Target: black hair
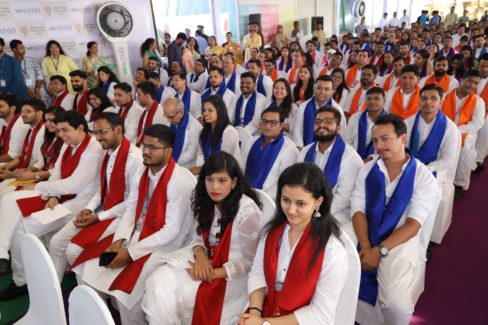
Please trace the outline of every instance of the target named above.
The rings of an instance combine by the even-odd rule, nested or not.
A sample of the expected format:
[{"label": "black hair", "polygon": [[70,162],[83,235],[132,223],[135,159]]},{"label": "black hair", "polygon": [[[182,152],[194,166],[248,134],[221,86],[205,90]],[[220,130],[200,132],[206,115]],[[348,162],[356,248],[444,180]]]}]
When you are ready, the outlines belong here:
[{"label": "black hair", "polygon": [[143,135],[155,138],[157,138],[160,143],[165,146],[169,146],[169,147],[173,148],[175,140],[176,135],[175,134],[168,126],[161,124],[154,124],[144,129]]},{"label": "black hair", "polygon": [[24,101],[20,104],[20,108],[21,107],[25,105],[31,106],[36,112],[40,111],[43,112],[46,110],[46,106],[43,100],[37,99],[33,98],[35,99],[29,99]]},{"label": "black hair", "polygon": [[227,172],[231,179],[237,179],[236,185],[226,198],[220,202],[219,208],[221,213],[219,238],[223,234],[229,224],[233,222],[238,212],[240,205],[239,203],[243,195],[250,197],[258,206],[262,206],[255,191],[250,186],[248,181],[235,158],[224,150],[210,155],[201,169],[196,186],[193,192],[192,199],[192,210],[196,221],[198,222],[197,233],[201,234],[204,229],[208,231],[211,227],[212,221],[211,216],[215,207],[215,203],[208,194],[205,183],[206,177],[218,172]]},{"label": "black hair", "polygon": [[90,50],[92,46],[97,44],[97,42],[93,41],[91,41],[87,43],[87,49],[88,51],[86,52],[86,56],[89,56],[90,55],[90,51],[88,50]]},{"label": "black hair", "polygon": [[57,80],[61,82],[62,84],[67,86],[67,81],[65,77],[60,75],[54,75],[50,77],[50,81],[52,81]]},{"label": "black hair", "polygon": [[79,77],[83,79],[87,79],[87,75],[85,71],[79,70],[74,70],[69,73],[70,78],[71,77]]},{"label": "black hair", "polygon": [[337,125],[340,125],[341,121],[341,115],[338,109],[332,106],[325,106],[316,110],[315,115],[316,118],[318,114],[325,112],[329,112],[333,114],[334,115],[334,119]]},{"label": "black hair", "polygon": [[17,39],[12,39],[14,40],[11,40],[9,45],[11,50],[13,51],[13,50],[17,48],[17,46],[22,45],[23,43],[22,41]]},{"label": "black hair", "polygon": [[148,79],[149,75],[149,71],[143,67],[140,67],[135,70],[137,71],[142,71],[144,75],[146,81]]},{"label": "black hair", "polygon": [[59,42],[55,40],[49,40],[46,45],[45,51],[46,49],[45,57],[49,57],[51,55],[50,50],[51,45],[57,45],[60,51],[60,55],[65,55],[65,53]]},{"label": "black hair", "polygon": [[248,61],[248,65],[250,65],[252,63],[256,64],[259,68],[262,68],[262,64],[260,60],[258,59],[251,59]]},{"label": "black hair", "polygon": [[[228,114],[227,108],[221,96],[215,95],[211,95],[202,103],[204,104],[208,102],[212,104],[215,108],[217,113],[217,123],[213,133],[212,131],[210,123],[204,123],[203,128],[200,134],[199,141],[202,147],[206,140],[209,134],[211,134],[210,142],[210,146],[215,146],[221,137],[226,127],[231,124]],[[202,112],[203,110],[203,104],[202,106]]]},{"label": "black hair", "polygon": [[374,123],[374,127],[378,126],[379,125],[383,125],[392,124],[394,127],[397,137],[407,133],[407,128],[405,123],[402,117],[396,114],[390,114],[392,113],[388,114],[382,115],[376,119]]},{"label": "black hair", "polygon": [[[41,147],[41,152],[45,153],[47,150],[48,146],[50,146],[53,140],[56,136],[56,132],[51,132],[46,128],[45,127],[44,140]],[[50,106],[44,111],[43,118],[44,122],[46,119],[46,114],[50,114],[55,116],[53,117],[55,117],[62,112],[66,112],[64,108],[60,106]],[[63,144],[63,142],[59,137],[58,139],[54,144],[54,151],[56,154],[56,158],[59,153]]]},{"label": "black hair", "polygon": [[73,110],[69,110],[67,111],[63,111],[57,112],[56,116],[54,120],[56,124],[64,122],[68,123],[70,126],[76,129],[82,124],[84,132],[88,132],[89,130],[87,122],[84,116],[79,112]]},{"label": "black hair", "polygon": [[300,187],[311,194],[316,200],[323,196],[323,200],[318,211],[322,217],[312,217],[311,221],[311,236],[315,245],[310,267],[324,249],[331,235],[339,238],[340,234],[339,224],[331,214],[331,207],[333,199],[332,189],[323,172],[319,167],[311,163],[297,163],[285,169],[281,174],[277,183],[276,206],[276,212],[274,217],[265,225],[264,232],[267,233],[281,226],[282,224],[287,222],[287,218],[281,206],[282,191],[284,186],[295,187]]},{"label": "black hair", "polygon": [[376,76],[378,73],[378,67],[376,65],[372,64],[367,64],[363,66],[361,70],[363,70],[367,69],[372,70],[373,74]]},{"label": "black hair", "polygon": [[[277,83],[281,82],[284,84],[287,94],[283,100],[282,105],[281,103],[280,107],[283,111],[285,118],[289,117],[292,109],[293,100],[292,95],[291,87],[288,80],[285,78],[280,78],[275,81],[273,85],[273,90]],[[276,102],[276,98],[274,94],[272,96],[272,100]]]},{"label": "black hair", "polygon": [[160,81],[160,77],[159,73],[152,71],[151,71],[147,73],[147,78],[146,78],[147,80],[151,79],[152,80],[156,80]]},{"label": "black hair", "polygon": [[[116,84],[120,82],[116,75],[109,67],[105,66],[102,66],[98,68],[97,72],[105,72],[103,73],[108,74],[109,77],[107,82],[115,82]],[[101,87],[103,84],[99,78],[99,86]]]},{"label": "black hair", "polygon": [[479,71],[474,69],[470,69],[463,73],[462,79],[464,79],[470,77],[476,77],[481,78],[481,75]]},{"label": "black hair", "polygon": [[153,42],[155,42],[155,39],[153,38],[148,38],[141,44],[140,49],[140,53],[141,57],[143,57],[146,51],[149,50],[150,47]]},{"label": "black hair", "polygon": [[185,33],[181,32],[179,34],[178,32],[176,39],[181,39],[185,41],[187,40],[187,35]]},{"label": "black hair", "polygon": [[119,89],[127,93],[131,93],[132,91],[132,86],[125,82],[120,82],[122,83],[116,83],[118,84],[114,85],[114,89]]},{"label": "black hair", "polygon": [[[300,70],[305,68],[309,71],[310,77],[309,81],[308,82],[307,87],[304,92],[304,99],[307,100],[313,97],[314,93],[314,84],[315,84],[314,80],[314,76],[313,69],[311,66],[305,65],[300,68]],[[304,83],[302,81],[299,77],[298,80],[293,90],[293,96],[296,101],[299,97],[300,89]]]},{"label": "black hair", "polygon": [[262,111],[261,114],[261,118],[267,113],[278,113],[279,115],[279,119],[280,123],[283,123],[285,119],[285,117],[283,111],[280,107],[274,106],[270,106]]},{"label": "black hair", "polygon": [[344,90],[345,90],[349,91],[349,87],[347,85],[345,74],[344,70],[340,68],[336,68],[332,70],[331,76],[335,74],[336,73],[340,73],[342,77],[342,81],[341,83],[336,89],[334,93],[333,97],[336,102],[340,102],[342,98]]},{"label": "black hair", "polygon": [[152,82],[146,81],[144,82],[142,82],[137,85],[137,89],[139,89],[141,90],[143,94],[147,94],[151,96],[152,99],[155,99],[156,95],[156,87]]},{"label": "black hair", "polygon": [[371,94],[381,94],[384,99],[386,96],[384,89],[380,87],[376,86],[375,87],[371,87],[371,88],[367,90],[366,95],[367,96]]},{"label": "black hair", "polygon": [[442,99],[444,93],[443,89],[436,84],[426,84],[420,91],[420,95],[421,95],[426,91],[432,90],[436,90],[437,91],[440,98]]},{"label": "black hair", "polygon": [[102,102],[99,108],[95,109],[100,112],[99,113],[106,109],[108,107],[112,106],[112,104],[110,101],[110,100],[104,91],[100,88],[92,88],[94,89],[90,89],[88,93],[88,98],[93,95],[94,96],[101,100]]},{"label": "black hair", "polygon": [[410,65],[404,65],[406,66],[402,67],[401,72],[400,74],[402,75],[406,73],[414,73],[417,77],[419,76],[419,72],[418,67],[412,64],[408,64]]},{"label": "black hair", "polygon": [[213,71],[217,71],[221,76],[224,76],[224,72],[223,69],[215,66],[211,66],[208,70],[208,74],[209,74]]},{"label": "black hair", "polygon": [[404,65],[406,62],[405,57],[404,57],[400,55],[399,55],[395,57],[394,56],[393,63],[400,61],[403,61]]},{"label": "black hair", "polygon": [[93,122],[104,119],[105,120],[109,123],[112,129],[116,128],[114,127],[120,126],[122,130],[122,134],[126,133],[125,132],[124,122],[119,114],[112,112],[101,112],[101,113],[94,117]]},{"label": "black hair", "polygon": [[256,77],[251,72],[245,71],[247,72],[242,73],[240,77],[242,81],[243,78],[249,78],[253,80],[253,83],[256,83]]},{"label": "black hair", "polygon": [[12,94],[5,92],[1,93],[0,94],[0,101],[5,101],[8,105],[10,107],[14,106],[16,107],[16,111],[18,110],[17,105],[18,107],[18,101],[17,97]]}]

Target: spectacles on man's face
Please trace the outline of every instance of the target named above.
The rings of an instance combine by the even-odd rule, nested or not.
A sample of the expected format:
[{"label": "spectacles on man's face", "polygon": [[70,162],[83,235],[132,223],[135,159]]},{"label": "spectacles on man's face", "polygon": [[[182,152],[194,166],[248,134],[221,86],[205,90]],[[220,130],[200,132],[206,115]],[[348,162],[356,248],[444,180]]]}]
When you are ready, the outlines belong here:
[{"label": "spectacles on man's face", "polygon": [[95,136],[99,136],[104,135],[111,129],[113,128],[110,125],[109,127],[99,130],[94,130],[93,133]]},{"label": "spectacles on man's face", "polygon": [[147,144],[142,143],[141,147],[143,151],[144,150],[147,149],[148,151],[153,152],[158,150],[162,150],[167,149],[172,147],[158,147],[153,145]]},{"label": "spectacles on man's face", "polygon": [[332,118],[323,118],[325,119],[316,118],[315,121],[315,125],[319,125],[323,124],[327,125],[331,125],[335,123],[335,120]]},{"label": "spectacles on man's face", "polygon": [[260,122],[260,124],[264,126],[268,125],[272,127],[277,127],[275,126],[279,125],[280,121],[274,120],[261,119]]},{"label": "spectacles on man's face", "polygon": [[172,120],[180,113],[178,112],[175,113],[175,114],[171,116],[169,115],[164,114],[164,115],[167,119]]}]

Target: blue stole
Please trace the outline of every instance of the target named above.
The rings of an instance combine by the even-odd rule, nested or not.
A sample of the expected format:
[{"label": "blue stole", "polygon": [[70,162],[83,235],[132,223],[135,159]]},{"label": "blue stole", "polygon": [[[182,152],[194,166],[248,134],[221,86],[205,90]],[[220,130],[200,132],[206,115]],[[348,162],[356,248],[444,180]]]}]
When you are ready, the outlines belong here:
[{"label": "blue stole", "polygon": [[105,82],[102,86],[102,90],[103,90],[105,94],[107,94],[110,86],[112,84],[110,83],[112,82],[109,81]]},{"label": "blue stole", "polygon": [[172,124],[170,126],[171,130],[175,133],[176,137],[175,138],[175,143],[174,143],[172,155],[175,161],[178,162],[178,160],[182,152],[183,146],[184,146],[185,136],[186,131],[189,119],[189,112],[185,111],[182,118],[182,119],[178,125]]},{"label": "blue stole", "polygon": [[[187,86],[186,88],[181,99],[184,104],[184,109],[186,112],[190,112],[191,96],[191,88],[190,90]],[[175,98],[179,98],[179,96],[178,92],[175,94]],[[177,160],[176,157],[175,160]]]},{"label": "blue stole", "polygon": [[[385,175],[381,172],[377,160],[365,180],[366,194],[366,209],[365,213],[368,221],[368,236],[372,247],[375,247],[388,237],[394,230],[410,202],[413,193],[417,164],[415,159],[412,155],[387,205],[386,203],[385,184]],[[360,299],[374,306],[377,299],[378,290],[377,273],[362,271],[360,284],[359,299]],[[357,249],[361,250],[359,244]]]},{"label": "blue stole", "polygon": [[262,135],[255,141],[250,150],[246,163],[245,174],[248,178],[251,184],[251,187],[255,188],[262,189],[264,183],[267,178],[272,167],[285,141],[283,133],[282,131],[279,136],[271,141],[266,147],[262,148],[264,140],[264,136]]},{"label": "blue stole", "polygon": [[210,78],[208,78],[206,83],[205,88],[206,89],[211,87],[210,80]]},{"label": "blue stole", "polygon": [[266,91],[264,87],[263,78],[264,77],[262,73],[261,73],[257,81],[257,91],[262,94],[262,95],[266,97]]},{"label": "blue stole", "polygon": [[203,146],[202,150],[204,155],[205,161],[207,160],[210,155],[211,154],[216,153],[221,151],[222,139],[222,134],[221,136],[219,139],[219,140],[216,145],[212,147],[210,144],[210,140],[212,135],[210,131],[207,137],[207,138],[203,144]]},{"label": "blue stole", "polygon": [[[305,108],[304,114],[303,137],[303,142],[305,146],[313,142],[314,138],[314,122],[315,118],[316,106],[315,97],[312,97],[307,104]],[[328,106],[332,105],[332,100],[330,97],[324,106]]]},{"label": "blue stole", "polygon": [[420,160],[420,161],[426,165],[437,159],[438,153],[445,133],[447,121],[445,116],[440,109],[437,116],[432,129],[429,135],[421,147],[419,149],[419,134],[418,127],[419,119],[421,114],[419,111],[416,115],[414,124],[411,132],[410,143],[410,150],[413,156]]},{"label": "blue stole", "polygon": [[227,84],[227,89],[228,89],[235,93],[236,74],[236,72],[233,72]]},{"label": "blue stole", "polygon": [[[337,184],[340,168],[342,157],[345,151],[346,145],[344,141],[340,135],[337,135],[329,156],[326,164],[324,167],[323,171],[329,183],[332,188]],[[304,161],[316,164],[315,161],[317,142],[316,141],[308,150],[305,156]]]},{"label": "blue stole", "polygon": [[254,115],[256,104],[256,99],[257,95],[255,90],[250,97],[246,104],[243,121],[241,121],[241,114],[242,106],[244,99],[244,95],[239,96],[239,98],[236,104],[236,106],[234,126],[245,126],[250,123]]},{"label": "blue stole", "polygon": [[203,72],[202,72],[198,74],[197,75],[194,71],[191,78],[190,77],[190,82],[192,83],[197,82],[201,74],[203,74]]},{"label": "blue stole", "polygon": [[[369,155],[373,154],[374,150],[373,142],[371,141],[366,145],[367,134],[368,126],[367,120],[368,116],[366,109],[365,111],[361,113],[358,129],[358,138],[357,151],[361,158],[364,159],[368,157]],[[381,115],[387,115],[383,108]]]},{"label": "blue stole", "polygon": [[171,76],[168,78],[167,85],[168,86],[172,86],[172,80],[173,76]]},{"label": "blue stole", "polygon": [[161,104],[162,95],[164,90],[164,86],[161,84],[158,90],[157,89],[155,100],[159,103]]},{"label": "blue stole", "polygon": [[[223,80],[221,84],[217,90],[216,95],[217,95],[223,98],[224,94],[226,90],[225,80]],[[209,87],[202,93],[201,98],[202,106],[203,104],[203,102],[210,96],[212,92],[212,88],[210,87]]]}]

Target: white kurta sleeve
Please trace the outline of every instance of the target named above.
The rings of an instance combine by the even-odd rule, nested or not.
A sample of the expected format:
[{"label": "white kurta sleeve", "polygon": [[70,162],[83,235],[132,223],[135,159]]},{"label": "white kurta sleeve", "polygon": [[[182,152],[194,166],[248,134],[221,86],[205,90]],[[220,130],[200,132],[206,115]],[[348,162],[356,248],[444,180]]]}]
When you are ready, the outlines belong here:
[{"label": "white kurta sleeve", "polygon": [[305,105],[307,102],[301,104],[297,111],[296,115],[295,113],[294,120],[290,123],[294,125],[291,127],[292,135],[292,139],[295,143],[297,147],[302,147],[304,146],[303,139],[303,129]]},{"label": "white kurta sleeve", "polygon": [[440,148],[437,159],[426,166],[431,171],[446,171],[455,170],[457,165],[460,153],[461,147],[461,134],[455,125],[449,120],[447,122],[447,126],[443,141]]},{"label": "white kurta sleeve", "polygon": [[31,160],[29,164],[30,166],[35,168],[38,170],[42,170],[44,167],[44,158],[41,149],[42,145],[44,141],[45,127],[42,127],[38,133],[35,140],[32,153]]},{"label": "white kurta sleeve", "polygon": [[[234,154],[236,150],[239,146],[239,138],[238,133],[233,127],[229,125],[224,130],[222,137],[221,151],[224,151],[234,156]],[[234,158],[238,159],[241,157],[236,157]]]},{"label": "white kurta sleeve", "polygon": [[360,212],[365,213],[366,209],[366,197],[365,180],[370,170],[372,165],[376,162],[373,160],[361,168],[356,178],[355,187],[352,193],[351,200],[351,218],[355,212]]},{"label": "white kurta sleeve", "polygon": [[478,132],[479,128],[480,130],[483,125],[485,120],[485,105],[484,100],[480,97],[478,97],[477,100],[475,109],[473,113],[471,121],[466,124],[459,126],[459,130],[463,133],[467,133],[476,136]]},{"label": "white kurta sleeve", "polygon": [[267,288],[267,286],[264,274],[264,248],[265,244],[266,236],[263,236],[260,240],[258,246],[248,278],[248,293],[250,294],[254,291],[261,288]]},{"label": "white kurta sleeve", "polygon": [[29,124],[24,124],[20,116],[15,122],[11,130],[11,138],[10,136],[8,155],[9,156],[14,159],[18,158],[21,154],[25,137],[29,129]]}]

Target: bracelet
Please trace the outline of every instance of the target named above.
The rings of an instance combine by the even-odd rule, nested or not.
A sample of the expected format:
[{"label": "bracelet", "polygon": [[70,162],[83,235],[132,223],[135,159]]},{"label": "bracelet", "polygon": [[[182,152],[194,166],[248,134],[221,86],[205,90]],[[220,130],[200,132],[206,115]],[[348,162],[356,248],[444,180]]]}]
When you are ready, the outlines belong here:
[{"label": "bracelet", "polygon": [[262,314],[262,310],[256,307],[251,307],[250,306],[249,311],[254,310],[255,310]]}]

